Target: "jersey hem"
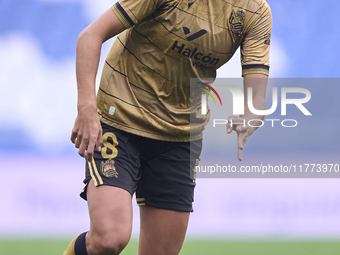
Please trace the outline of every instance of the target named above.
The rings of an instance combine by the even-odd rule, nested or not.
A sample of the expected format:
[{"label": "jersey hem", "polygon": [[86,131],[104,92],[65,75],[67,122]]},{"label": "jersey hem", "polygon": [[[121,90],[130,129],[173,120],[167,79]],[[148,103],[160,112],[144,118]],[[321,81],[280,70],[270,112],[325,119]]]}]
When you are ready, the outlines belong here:
[{"label": "jersey hem", "polygon": [[164,141],[175,142],[188,142],[197,140],[202,139],[203,135],[203,133],[201,133],[197,135],[193,135],[182,137],[178,137],[166,136],[153,133],[143,132],[144,131],[134,129],[108,120],[99,115],[100,121],[103,123],[123,131],[129,133],[143,137],[151,139]]}]

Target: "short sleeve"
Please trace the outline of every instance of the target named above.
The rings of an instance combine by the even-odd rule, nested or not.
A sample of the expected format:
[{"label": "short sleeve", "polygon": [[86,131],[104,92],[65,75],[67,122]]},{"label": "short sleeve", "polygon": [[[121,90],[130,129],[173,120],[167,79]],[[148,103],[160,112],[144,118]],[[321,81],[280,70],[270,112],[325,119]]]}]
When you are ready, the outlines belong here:
[{"label": "short sleeve", "polygon": [[117,16],[125,27],[125,28],[129,28],[137,24],[142,20],[149,16],[153,13],[162,5],[165,0],[120,0],[112,6],[112,9]]},{"label": "short sleeve", "polygon": [[270,8],[265,1],[259,10],[254,16],[255,18],[248,33],[247,33],[241,46],[241,54],[242,72],[242,76],[249,74],[262,74],[269,75],[269,67],[270,65],[269,60],[270,42],[272,26],[272,16]]}]

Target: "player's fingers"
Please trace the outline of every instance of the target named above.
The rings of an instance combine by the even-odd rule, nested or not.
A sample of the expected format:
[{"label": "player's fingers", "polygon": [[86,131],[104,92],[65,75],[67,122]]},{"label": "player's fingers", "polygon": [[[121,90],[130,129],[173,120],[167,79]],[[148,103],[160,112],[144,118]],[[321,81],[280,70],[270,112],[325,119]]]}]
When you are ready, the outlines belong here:
[{"label": "player's fingers", "polygon": [[70,139],[73,144],[75,144],[78,133],[78,131],[76,130],[72,130],[71,137]]},{"label": "player's fingers", "polygon": [[75,147],[79,149],[82,143],[83,138],[82,140],[82,134],[78,134],[75,141]]},{"label": "player's fingers", "polygon": [[244,151],[239,148],[238,149],[238,157],[239,161],[242,161],[242,153]]},{"label": "player's fingers", "polygon": [[88,144],[88,140],[86,139],[82,139],[82,141],[79,147],[78,154],[83,157],[87,156],[86,155],[86,149]]},{"label": "player's fingers", "polygon": [[245,144],[247,140],[247,137],[245,133],[239,133],[238,136],[237,140],[238,146],[238,158],[241,162],[242,158],[242,154],[244,147]]},{"label": "player's fingers", "polygon": [[232,126],[235,119],[239,117],[233,116],[229,116],[227,120],[228,121],[227,126],[227,133],[230,134],[233,130],[233,126]]},{"label": "player's fingers", "polygon": [[227,133],[230,134],[231,133],[233,129],[231,125],[231,123],[228,117],[227,129]]},{"label": "player's fingers", "polygon": [[244,146],[244,134],[242,133],[240,133],[237,138],[237,142],[238,146],[239,149],[243,150]]},{"label": "player's fingers", "polygon": [[238,132],[240,132],[245,126],[245,120],[242,118],[238,117],[232,120],[233,131],[234,130]]},{"label": "player's fingers", "polygon": [[77,117],[74,124],[71,134],[71,138],[70,139],[73,144],[75,144],[78,134],[80,130],[79,130],[80,128],[78,124],[78,115]]},{"label": "player's fingers", "polygon": [[229,135],[232,131],[233,130],[237,131],[237,128],[238,126],[243,127],[245,126],[245,120],[243,118],[235,116],[230,116],[228,119],[227,128],[227,132]]},{"label": "player's fingers", "polygon": [[97,150],[100,151],[101,151],[101,147],[103,143],[102,134],[102,128],[100,128],[100,129],[97,140],[96,145]]},{"label": "player's fingers", "polygon": [[245,127],[242,125],[238,125],[234,127],[235,131],[239,133],[242,132],[246,131],[245,130]]},{"label": "player's fingers", "polygon": [[85,154],[89,162],[92,162],[93,156],[94,151],[95,141],[90,141],[89,143],[86,151]]}]

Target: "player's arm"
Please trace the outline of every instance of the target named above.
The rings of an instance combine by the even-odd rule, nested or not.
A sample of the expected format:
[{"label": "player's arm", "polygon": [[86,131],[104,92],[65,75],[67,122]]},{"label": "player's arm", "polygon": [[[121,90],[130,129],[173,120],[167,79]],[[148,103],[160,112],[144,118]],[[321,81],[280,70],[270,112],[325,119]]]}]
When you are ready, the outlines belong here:
[{"label": "player's arm", "polygon": [[102,131],[97,111],[95,83],[102,45],[105,41],[123,31],[125,28],[112,9],[109,9],[93,22],[79,34],[77,42],[76,55],[76,69],[78,96],[78,105],[77,103],[78,114],[72,131],[71,140],[79,150],[77,151],[82,157],[87,157],[89,161],[92,161],[93,153],[95,145],[99,151],[102,144]]},{"label": "player's arm", "polygon": [[[252,87],[253,91],[252,99],[254,108],[258,110],[265,110],[265,96],[267,83],[269,72],[269,61],[270,39],[272,27],[272,17],[270,9],[267,3],[263,3],[258,12],[253,14],[250,18],[253,22],[248,22],[253,25],[245,31],[245,37],[241,46],[241,51],[242,73],[244,80],[245,110],[244,115],[238,117],[234,116],[229,117],[227,133],[231,133],[234,129],[237,133],[238,155],[238,159],[242,161],[242,152],[248,137],[257,129],[248,125],[248,121],[255,119],[263,120],[265,116],[259,116],[254,114],[249,110],[247,102],[248,96],[248,88]],[[252,121],[252,126],[257,126],[261,124],[261,120],[259,123]],[[240,123],[242,124],[231,125],[231,120],[235,123]]]},{"label": "player's arm", "polygon": [[[266,116],[253,114],[249,109],[247,101],[248,97],[248,88],[252,88],[252,102],[255,109],[260,110],[266,110],[266,104],[265,99],[268,76],[264,74],[248,74],[244,76],[244,93],[245,97],[244,108],[244,115],[238,116],[230,116],[228,119],[227,133],[230,134],[233,130],[237,132],[238,158],[240,160],[242,160],[242,153],[245,144],[248,138],[258,128],[253,126],[261,126],[261,121]],[[249,120],[260,120],[258,121],[252,121],[251,127],[247,124]],[[229,125],[232,123],[245,123],[245,125],[241,124],[237,124]]]}]

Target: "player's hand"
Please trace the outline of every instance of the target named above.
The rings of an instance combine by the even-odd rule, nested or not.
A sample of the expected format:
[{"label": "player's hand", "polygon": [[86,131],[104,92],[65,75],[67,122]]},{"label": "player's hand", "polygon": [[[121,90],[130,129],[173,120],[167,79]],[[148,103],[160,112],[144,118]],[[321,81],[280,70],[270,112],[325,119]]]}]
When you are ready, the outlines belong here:
[{"label": "player's hand", "polygon": [[83,157],[87,157],[88,161],[91,162],[93,158],[94,149],[96,145],[96,147],[99,152],[101,150],[102,142],[102,129],[97,112],[95,107],[90,109],[87,106],[87,109],[83,108],[78,110],[78,114],[72,131],[71,138],[72,143],[76,145],[74,146],[79,149],[78,151],[79,155]]},{"label": "player's hand", "polygon": [[256,129],[247,125],[247,121],[245,118],[234,116],[230,116],[228,119],[227,129],[227,133],[230,134],[233,130],[238,133],[237,134],[238,154],[238,158],[241,162],[242,158],[242,154],[244,147],[245,144],[248,138],[255,130]]}]

